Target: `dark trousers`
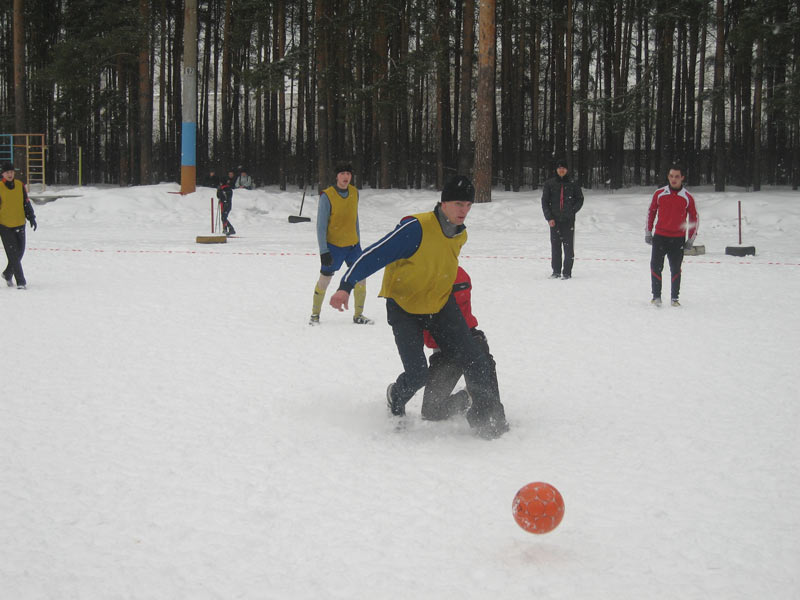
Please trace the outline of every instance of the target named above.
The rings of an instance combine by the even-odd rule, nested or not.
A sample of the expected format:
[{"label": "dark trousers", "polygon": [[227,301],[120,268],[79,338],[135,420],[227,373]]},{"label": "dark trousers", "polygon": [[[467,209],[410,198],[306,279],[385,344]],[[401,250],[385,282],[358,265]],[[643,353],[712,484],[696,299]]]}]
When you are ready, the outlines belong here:
[{"label": "dark trousers", "polygon": [[227,200],[225,201],[220,201],[221,220],[223,224],[224,229],[226,232],[229,227],[232,228],[232,224],[228,221],[228,216],[231,211],[232,207],[232,201]]},{"label": "dark trousers", "polygon": [[[425,386],[421,411],[422,417],[429,420],[440,420],[450,418],[456,414],[461,403],[457,395],[451,395],[454,388],[463,374],[463,370],[452,356],[440,350],[433,353],[430,358],[427,381]],[[489,377],[494,395],[499,399],[499,389],[497,381],[496,365],[490,350],[484,333],[477,329],[471,329],[472,337],[481,350],[488,358],[490,372]],[[467,389],[471,390],[475,385],[467,379]]]},{"label": "dark trousers", "polygon": [[3,272],[3,276],[7,281],[13,276],[16,280],[17,285],[26,285],[26,282],[21,263],[25,251],[26,241],[25,226],[10,228],[0,225],[0,236],[8,261],[7,267]]},{"label": "dark trousers", "polygon": [[666,237],[657,234],[653,236],[650,269],[651,267],[651,284],[653,297],[661,298],[662,286],[662,274],[665,255],[668,259],[671,275],[671,299],[679,299],[681,279],[681,267],[684,254],[683,248],[685,241],[683,237]]},{"label": "dark trousers", "polygon": [[[560,221],[556,220],[554,226],[550,228],[551,254],[551,262],[553,273],[561,273],[570,277],[574,261],[574,229],[575,221],[572,219],[567,221]],[[562,245],[563,247],[563,272],[562,269]]]},{"label": "dark trousers", "polygon": [[503,406],[500,401],[493,361],[488,353],[483,351],[475,341],[452,294],[444,307],[436,314],[419,315],[406,312],[393,299],[387,299],[387,320],[392,328],[396,344],[404,370],[397,378],[391,394],[405,405],[420,388],[426,385],[428,378],[428,366],[424,350],[423,330],[427,329],[437,342],[442,352],[451,358],[464,374],[473,403],[467,416],[471,425],[478,426],[492,419],[505,419]]}]

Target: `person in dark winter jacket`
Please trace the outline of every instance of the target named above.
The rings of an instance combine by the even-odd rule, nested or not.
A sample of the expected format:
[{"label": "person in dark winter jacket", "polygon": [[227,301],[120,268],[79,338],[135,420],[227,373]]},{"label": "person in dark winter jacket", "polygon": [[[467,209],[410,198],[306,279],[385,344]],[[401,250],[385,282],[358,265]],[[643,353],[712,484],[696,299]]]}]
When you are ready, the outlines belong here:
[{"label": "person in dark winter jacket", "polygon": [[488,439],[497,438],[509,430],[503,406],[491,377],[492,370],[487,356],[475,341],[452,293],[452,287],[457,274],[459,254],[468,237],[464,222],[474,200],[474,187],[467,177],[457,176],[445,183],[440,200],[433,210],[403,218],[394,230],[367,248],[348,269],[330,300],[330,305],[341,311],[348,308],[350,293],[358,282],[385,267],[380,296],[386,298],[387,317],[404,370],[387,389],[387,404],[392,415],[404,416],[406,403],[427,383],[428,363],[424,350],[423,331],[428,329],[444,352],[453,357],[470,383],[471,407],[465,417],[479,436]]},{"label": "person in dark winter jacket", "polygon": [[218,188],[220,184],[220,177],[216,174],[216,170],[214,168],[210,169],[207,177],[205,181],[205,186],[213,188]]},{"label": "person in dark winter jacket", "polygon": [[14,284],[14,278],[18,289],[26,289],[27,284],[22,267],[21,261],[25,251],[26,240],[25,229],[27,219],[34,231],[38,228],[34,211],[23,182],[15,179],[15,166],[9,162],[2,165],[2,181],[0,181],[0,236],[8,260],[8,264],[2,274],[6,284],[11,288]]},{"label": "person in dark winter jacket", "polygon": [[[469,393],[470,381],[466,380],[467,388],[453,394],[452,391],[464,372],[456,359],[450,354],[441,350],[430,332],[424,330],[424,342],[427,347],[434,349],[429,360],[428,378],[425,385],[421,413],[423,419],[432,420],[442,420],[467,412],[471,405],[471,397]],[[485,334],[477,328],[478,322],[471,309],[471,279],[465,270],[459,266],[452,293],[463,315],[474,341],[487,356],[490,369],[491,384],[495,394],[499,397],[495,360],[491,354]]]},{"label": "person in dark winter jacket", "polygon": [[232,209],[232,202],[235,173],[229,170],[227,180],[221,180],[217,189],[217,194],[223,227],[223,233],[227,236],[236,234],[236,232],[229,220],[228,217]]},{"label": "person in dark winter jacket", "polygon": [[[571,180],[568,174],[568,166],[565,160],[559,160],[556,165],[556,176],[544,182],[542,197],[542,207],[545,219],[550,227],[552,278],[561,278],[566,280],[571,278],[574,259],[574,240],[575,218],[583,205],[584,199],[582,190],[579,184]],[[563,247],[563,271],[562,268],[562,245]]]},{"label": "person in dark winter jacket", "polygon": [[645,235],[645,243],[652,245],[651,262],[651,277],[652,305],[661,306],[662,274],[665,256],[669,262],[671,277],[671,306],[680,306],[679,297],[681,282],[681,267],[685,249],[691,248],[697,233],[699,218],[693,197],[683,186],[684,175],[682,167],[676,165],[671,167],[668,173],[668,185],[658,189],[653,195],[648,211]]}]

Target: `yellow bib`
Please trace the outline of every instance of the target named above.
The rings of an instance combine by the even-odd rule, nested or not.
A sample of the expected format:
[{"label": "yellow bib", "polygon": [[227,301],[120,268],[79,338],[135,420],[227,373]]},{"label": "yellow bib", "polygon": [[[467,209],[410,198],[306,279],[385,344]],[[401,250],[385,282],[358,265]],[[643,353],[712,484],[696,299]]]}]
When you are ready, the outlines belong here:
[{"label": "yellow bib", "polygon": [[331,186],[323,191],[330,201],[331,211],[326,234],[328,243],[341,247],[353,246],[359,242],[359,238],[356,226],[358,214],[358,191],[353,185],[348,185],[348,196],[345,198],[340,195],[335,186]]},{"label": "yellow bib", "polygon": [[15,181],[15,186],[13,190],[7,188],[4,181],[0,181],[0,225],[12,228],[21,226],[25,224],[24,200],[22,183]]},{"label": "yellow bib", "polygon": [[451,239],[445,236],[435,213],[430,212],[415,215],[422,227],[422,240],[418,249],[409,259],[401,259],[392,263],[385,268],[380,296],[394,299],[402,309],[411,314],[436,314],[442,309],[450,296],[457,273],[460,250],[467,240],[466,229]]}]

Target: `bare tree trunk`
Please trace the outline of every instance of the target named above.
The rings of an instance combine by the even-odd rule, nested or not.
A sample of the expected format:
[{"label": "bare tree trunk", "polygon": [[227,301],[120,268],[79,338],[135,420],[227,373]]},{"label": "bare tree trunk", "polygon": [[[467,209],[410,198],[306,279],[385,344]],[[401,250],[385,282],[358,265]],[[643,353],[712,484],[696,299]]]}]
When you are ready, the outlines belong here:
[{"label": "bare tree trunk", "polygon": [[331,170],[330,163],[329,142],[328,85],[328,77],[327,72],[329,67],[328,60],[329,56],[328,49],[328,29],[330,25],[328,21],[329,0],[317,0],[315,7],[314,28],[317,33],[316,38],[317,107],[318,133],[318,169],[317,176],[318,192],[322,189],[329,176]]},{"label": "bare tree trunk", "polygon": [[685,160],[684,164],[687,171],[687,182],[690,186],[696,181],[699,171],[697,163],[697,155],[695,151],[695,113],[696,109],[695,92],[696,67],[698,56],[699,32],[699,18],[698,11],[694,10],[688,24],[689,28],[688,68],[686,91],[686,123]]},{"label": "bare tree trunk", "polygon": [[[253,142],[254,153],[251,158],[247,158],[250,164],[249,169],[254,171],[247,174],[259,176],[264,181],[265,175],[263,168],[265,157],[265,145],[263,135],[263,106],[264,90],[263,86],[257,86],[255,90],[254,105]],[[255,50],[255,57],[256,69],[260,70],[264,68],[264,48],[266,32],[262,22],[256,23],[256,33],[258,44]]]},{"label": "bare tree trunk", "polygon": [[[523,32],[523,24],[518,17],[514,22],[514,32],[516,40],[515,47],[515,54],[516,58],[512,74],[512,87],[513,91],[512,102],[512,138],[513,146],[512,167],[513,171],[512,190],[518,192],[523,184],[524,174],[523,168],[524,148],[524,84],[525,72],[526,38]],[[519,13],[519,2],[515,1],[517,15]]]},{"label": "bare tree trunk", "polygon": [[[395,180],[397,186],[405,190],[409,184],[408,168],[409,162],[409,129],[410,125],[408,103],[410,94],[402,93],[398,102],[397,113],[397,121],[399,129],[397,133],[397,151],[396,155],[397,165]],[[408,90],[408,55],[410,24],[410,11],[409,2],[401,0],[400,5],[401,14],[400,21],[400,35],[396,36],[394,56],[399,69],[398,76],[398,87],[403,90]],[[471,96],[471,90],[467,89],[461,92]]]},{"label": "bare tree trunk", "polygon": [[496,0],[479,0],[479,34],[477,107],[474,181],[476,192],[476,202],[490,202],[492,187],[492,151],[494,92],[496,53]]},{"label": "bare tree trunk", "polygon": [[152,146],[153,130],[152,85],[150,74],[150,55],[151,37],[149,24],[150,20],[150,0],[140,0],[139,5],[140,14],[147,33],[143,36],[142,45],[140,49],[138,66],[139,84],[138,88],[139,100],[139,183],[145,185],[152,183]]},{"label": "bare tree trunk", "polygon": [[501,164],[502,174],[502,184],[505,191],[510,191],[512,180],[512,164],[514,151],[512,137],[513,103],[514,97],[513,80],[512,75],[514,68],[512,33],[512,20],[517,17],[513,7],[513,0],[501,0],[500,13],[500,45],[501,49],[500,68],[500,81],[499,86],[501,99],[500,114],[500,128],[501,144],[499,160]]},{"label": "bare tree trunk", "polygon": [[753,163],[753,175],[752,182],[754,191],[761,191],[761,146],[762,124],[762,105],[763,83],[763,42],[760,36],[755,41],[756,46],[755,51],[755,71],[753,119],[753,139],[752,157]]},{"label": "bare tree trunk", "polygon": [[[642,98],[643,94],[637,92],[635,101],[637,116],[634,127],[634,152],[633,183],[640,186],[642,182],[642,175],[641,171],[642,163],[642,119],[640,116],[643,105]],[[637,37],[637,41],[635,53],[635,84],[637,91],[644,85],[643,80],[643,63],[642,42],[644,38],[643,21],[641,13],[641,0],[637,0],[637,14],[636,19]]]},{"label": "bare tree trunk", "polygon": [[172,114],[169,123],[171,130],[170,140],[171,146],[167,155],[169,162],[169,172],[173,178],[180,169],[181,134],[182,112],[182,66],[184,31],[184,0],[177,0],[171,4],[173,8],[174,35],[172,40],[171,59],[171,110]]},{"label": "bare tree trunk", "polygon": [[232,30],[231,23],[232,0],[226,0],[223,31],[222,70],[221,74],[222,134],[222,159],[226,165],[231,164],[232,156],[231,138],[232,130],[231,65],[231,34]]},{"label": "bare tree trunk", "polygon": [[[800,116],[796,110],[792,110],[793,115],[791,125],[793,132],[792,163],[792,172],[791,183],[792,189],[796,191],[800,186]],[[793,48],[794,54],[794,76],[797,77],[800,72],[800,32],[795,27]],[[800,9],[800,0],[795,0],[794,5],[794,14],[796,15]]]},{"label": "bare tree trunk", "polygon": [[539,123],[540,116],[539,105],[539,72],[540,68],[539,51],[541,36],[541,28],[536,13],[531,9],[530,27],[531,31],[530,36],[531,40],[530,53],[530,71],[531,119],[530,137],[531,151],[532,186],[535,190],[538,186],[540,166],[541,146]]},{"label": "bare tree trunk", "polygon": [[567,113],[566,104],[567,88],[565,48],[568,44],[566,37],[566,0],[553,0],[553,45],[552,49],[553,57],[554,80],[552,105],[553,111],[553,118],[552,122],[553,130],[553,150],[556,157],[567,158],[566,137]]},{"label": "bare tree trunk", "polygon": [[375,125],[377,129],[377,148],[379,156],[378,187],[383,189],[391,188],[392,178],[391,168],[392,122],[392,111],[388,80],[389,46],[388,23],[386,12],[386,7],[379,7],[376,16],[376,25],[373,37],[373,51],[374,67],[373,74],[375,89]]},{"label": "bare tree trunk", "polygon": [[724,13],[724,0],[716,0],[716,16],[717,36],[714,75],[715,137],[716,163],[714,177],[715,191],[724,191],[726,180],[726,165],[727,155],[725,143],[725,120],[724,67],[725,30]]},{"label": "bare tree trunk", "polygon": [[[286,138],[286,113],[285,74],[282,68],[280,74],[280,79],[279,104],[278,108],[279,112],[278,118],[279,122],[279,188],[286,191],[287,183],[287,151],[290,145]],[[277,55],[275,59],[282,62],[285,55],[285,39],[286,35],[285,24],[285,19],[286,15],[284,2],[277,2],[277,19],[278,23],[277,32]]]},{"label": "bare tree trunk", "polygon": [[475,41],[474,27],[475,7],[474,0],[465,0],[463,12],[463,41],[461,67],[461,77],[460,142],[458,158],[458,173],[463,174],[470,173],[472,160],[471,126],[472,120],[472,73],[473,63],[472,58]]},{"label": "bare tree trunk", "polygon": [[447,28],[447,24],[449,20],[449,0],[437,0],[437,20],[434,26],[433,38],[437,56],[436,70],[437,80],[436,92],[437,110],[436,132],[438,137],[437,152],[437,188],[441,189],[444,184],[446,168],[451,167],[450,160],[452,154],[450,116],[450,95],[449,38]]},{"label": "bare tree trunk", "polygon": [[674,19],[667,11],[667,4],[662,0],[657,28],[659,49],[658,47],[657,67],[658,87],[656,148],[660,159],[657,164],[657,178],[660,179],[666,176],[669,165],[673,161],[674,141],[672,137],[671,118],[671,96],[670,92],[673,86],[673,54],[675,26]]},{"label": "bare tree trunk", "polygon": [[[309,84],[309,75],[308,60],[300,60],[297,93],[298,97],[297,106],[297,119],[295,139],[296,145],[297,168],[299,172],[299,185],[305,186],[308,181],[306,146],[304,123],[306,107],[306,97]],[[298,4],[298,11],[297,19],[299,23],[300,39],[300,47],[308,47],[308,37],[309,39],[307,13],[305,0],[301,0]]]},{"label": "bare tree trunk", "polygon": [[[219,169],[220,152],[219,133],[219,116],[221,102],[219,85],[220,65],[220,49],[218,27],[213,27],[213,82],[213,113],[212,122],[213,126],[212,131],[212,153],[216,165]],[[215,1],[215,7],[218,5]]]},{"label": "bare tree trunk", "polygon": [[701,37],[699,53],[699,60],[697,89],[701,92],[698,96],[697,101],[695,132],[695,155],[697,163],[695,169],[697,173],[694,183],[692,181],[692,170],[689,171],[690,179],[690,185],[699,184],[700,180],[701,165],[700,161],[702,146],[703,119],[704,111],[704,94],[703,94],[705,83],[705,58],[707,43],[707,27],[703,27]]},{"label": "bare tree trunk", "polygon": [[25,102],[25,38],[24,5],[23,0],[13,0],[13,45],[14,97],[15,127],[17,133],[27,133]]},{"label": "bare tree trunk", "polygon": [[167,93],[167,40],[168,36],[167,27],[168,22],[166,0],[161,0],[159,9],[160,13],[160,49],[161,59],[159,65],[159,101],[158,112],[159,116],[158,133],[158,137],[159,141],[158,145],[157,176],[159,181],[164,179],[167,172],[167,165],[166,158],[168,149],[167,136],[168,138],[167,127],[166,103]]},{"label": "bare tree trunk", "polygon": [[566,0],[565,15],[565,25],[566,51],[564,79],[565,77],[564,96],[565,126],[565,156],[571,167],[573,164],[572,158],[573,142],[573,102],[572,93],[573,71],[573,0]]},{"label": "bare tree trunk", "polygon": [[[419,67],[415,67],[414,74],[414,90],[412,114],[412,126],[411,154],[413,158],[412,166],[413,172],[413,188],[421,189],[422,179],[423,149],[422,144],[423,137],[422,132],[424,120],[423,112],[424,108],[423,95],[425,82],[424,74]],[[418,0],[416,26],[421,28],[422,14],[422,5],[425,0]],[[421,36],[416,36],[415,47],[415,53],[418,54],[422,51]]]}]

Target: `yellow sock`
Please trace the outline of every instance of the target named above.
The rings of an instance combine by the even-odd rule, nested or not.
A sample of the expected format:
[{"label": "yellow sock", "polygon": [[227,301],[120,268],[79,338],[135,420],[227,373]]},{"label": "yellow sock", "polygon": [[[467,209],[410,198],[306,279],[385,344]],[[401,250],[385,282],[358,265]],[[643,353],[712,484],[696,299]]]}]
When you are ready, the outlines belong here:
[{"label": "yellow sock", "polygon": [[326,290],[321,289],[317,284],[314,291],[312,310],[312,315],[319,315],[321,311],[322,304],[325,296]]},{"label": "yellow sock", "polygon": [[360,316],[363,312],[366,296],[366,285],[365,281],[360,281],[355,285],[354,290],[354,318]]}]

